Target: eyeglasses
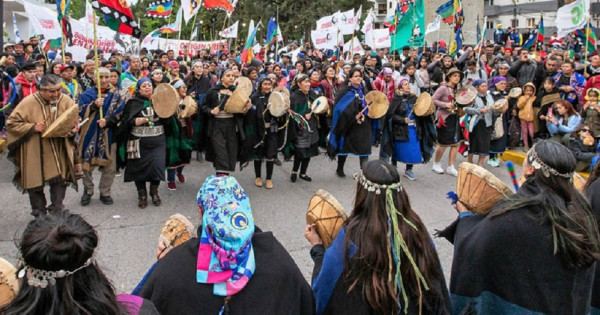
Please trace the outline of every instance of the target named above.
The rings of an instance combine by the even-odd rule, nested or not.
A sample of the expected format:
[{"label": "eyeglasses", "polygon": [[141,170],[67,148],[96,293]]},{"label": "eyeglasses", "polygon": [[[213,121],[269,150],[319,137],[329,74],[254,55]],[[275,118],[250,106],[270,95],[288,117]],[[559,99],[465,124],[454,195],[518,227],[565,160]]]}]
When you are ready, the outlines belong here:
[{"label": "eyeglasses", "polygon": [[588,132],[588,133],[592,130],[588,129],[582,129],[581,132]]}]

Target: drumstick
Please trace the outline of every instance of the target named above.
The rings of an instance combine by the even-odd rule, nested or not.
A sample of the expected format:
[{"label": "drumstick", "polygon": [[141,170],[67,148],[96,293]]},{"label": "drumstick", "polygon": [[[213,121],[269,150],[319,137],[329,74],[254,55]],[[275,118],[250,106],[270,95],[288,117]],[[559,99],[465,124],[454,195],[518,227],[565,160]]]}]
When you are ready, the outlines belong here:
[{"label": "drumstick", "polygon": [[78,124],[78,128],[79,128],[86,123],[89,119],[89,117],[87,118]]},{"label": "drumstick", "polygon": [[513,186],[514,186],[516,192],[517,190],[518,192],[519,186],[515,171],[514,164],[512,161],[507,161],[506,164],[506,166],[511,177]]}]

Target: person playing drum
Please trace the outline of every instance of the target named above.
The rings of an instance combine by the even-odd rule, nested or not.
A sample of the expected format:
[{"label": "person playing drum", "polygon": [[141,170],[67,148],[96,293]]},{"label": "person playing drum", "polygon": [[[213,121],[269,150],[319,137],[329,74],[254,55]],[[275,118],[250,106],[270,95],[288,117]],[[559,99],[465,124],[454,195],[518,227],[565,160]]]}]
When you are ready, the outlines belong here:
[{"label": "person playing drum", "polygon": [[[203,104],[201,111],[208,116],[207,136],[208,138],[206,150],[206,160],[212,162],[217,175],[227,175],[231,172],[235,171],[235,166],[239,159],[241,164],[246,161],[244,156],[240,154],[240,142],[244,139],[243,124],[243,118],[241,115],[228,113],[224,109],[225,104],[235,89],[234,83],[235,78],[233,69],[225,69],[221,75],[220,81],[209,90]],[[249,100],[246,105],[246,110],[250,108],[251,104]]]},{"label": "person playing drum", "polygon": [[[426,124],[433,126],[433,122],[430,115],[422,117],[415,116],[414,108],[416,104],[417,98],[413,91],[408,77],[401,77],[399,80],[399,87],[384,119],[382,142],[380,156],[386,158],[391,156],[393,165],[396,166],[398,161],[406,164],[406,168],[403,175],[410,180],[417,180],[413,172],[413,164],[422,163],[424,160],[424,155],[430,157],[433,150],[433,142],[431,138],[427,136],[427,131]],[[420,143],[425,140],[430,151],[426,153],[424,148]]]},{"label": "person playing drum", "polygon": [[165,136],[167,141],[166,148],[167,184],[167,188],[172,191],[176,189],[175,177],[177,176],[178,181],[183,184],[186,180],[183,174],[184,166],[190,163],[191,153],[193,149],[192,144],[193,140],[192,135],[193,132],[190,118],[180,118],[179,116],[182,109],[184,99],[187,93],[187,87],[182,79],[177,79],[170,84],[177,90],[179,98],[179,105],[174,115],[169,118],[165,119]]},{"label": "person playing drum", "polygon": [[246,136],[246,146],[251,146],[252,150],[252,157],[254,160],[255,184],[258,188],[263,186],[261,171],[262,159],[266,159],[266,179],[265,186],[268,190],[273,188],[272,176],[275,160],[280,147],[282,147],[287,129],[286,118],[286,114],[280,117],[274,117],[267,108],[268,103],[272,88],[274,84],[270,79],[264,77],[259,79],[257,91],[251,97],[251,102],[253,105],[246,115],[244,123]]},{"label": "person playing drum", "polygon": [[473,155],[479,155],[477,165],[482,166],[486,158],[489,154],[491,137],[493,129],[493,122],[499,114],[490,108],[494,101],[492,96],[488,89],[488,85],[486,81],[482,79],[478,79],[471,84],[477,89],[477,95],[474,104],[464,108],[466,114],[470,115],[469,126],[470,131],[469,140],[469,147],[468,162],[473,164]]},{"label": "person playing drum", "polygon": [[345,177],[344,166],[348,155],[355,155],[359,157],[359,165],[361,168],[371,154],[371,141],[372,135],[371,118],[363,111],[367,105],[365,99],[365,95],[362,84],[363,80],[362,72],[357,68],[352,68],[348,74],[349,80],[349,84],[341,88],[337,95],[334,107],[332,122],[332,126],[329,137],[328,150],[329,157],[333,159],[336,155],[338,159],[336,174],[340,177]]},{"label": "person playing drum", "polygon": [[354,176],[357,181],[354,209],[329,248],[325,249],[314,225],[307,225],[304,234],[311,245],[310,255],[314,262],[312,286],[316,302],[316,314],[449,314],[451,306],[448,292],[438,256],[424,224],[416,212],[412,209],[407,195],[400,182],[400,176],[396,168],[381,160],[373,160],[364,164],[362,170]]},{"label": "person playing drum", "polygon": [[126,103],[121,124],[119,130],[119,139],[126,139],[126,147],[121,150],[126,152],[126,156],[120,156],[126,159],[126,166],[124,178],[125,182],[135,182],[138,193],[138,207],[144,209],[147,205],[147,186],[146,182],[150,182],[150,194],[154,205],[158,206],[162,203],[158,193],[159,182],[165,180],[165,170],[166,145],[163,122],[156,113],[152,104],[153,87],[149,78],[143,78],[137,81],[134,97]]},{"label": "person playing drum", "polygon": [[458,150],[459,136],[459,118],[456,112],[456,92],[460,83],[462,81],[464,74],[456,68],[450,68],[446,76],[446,82],[441,85],[432,96],[433,101],[437,108],[436,112],[438,140],[439,145],[435,153],[435,160],[433,164],[432,170],[439,174],[445,173],[440,164],[443,154],[448,146],[450,149],[446,171],[449,175],[457,176],[458,173],[454,165]]}]

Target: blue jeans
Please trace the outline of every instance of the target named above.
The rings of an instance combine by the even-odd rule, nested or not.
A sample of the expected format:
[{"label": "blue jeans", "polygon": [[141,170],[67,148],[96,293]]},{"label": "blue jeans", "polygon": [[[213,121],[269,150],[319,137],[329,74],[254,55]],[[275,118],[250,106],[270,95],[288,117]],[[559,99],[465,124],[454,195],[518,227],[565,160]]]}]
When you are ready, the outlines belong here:
[{"label": "blue jeans", "polygon": [[175,180],[175,174],[182,174],[184,166],[181,166],[175,169],[167,169],[167,182],[174,182]]}]

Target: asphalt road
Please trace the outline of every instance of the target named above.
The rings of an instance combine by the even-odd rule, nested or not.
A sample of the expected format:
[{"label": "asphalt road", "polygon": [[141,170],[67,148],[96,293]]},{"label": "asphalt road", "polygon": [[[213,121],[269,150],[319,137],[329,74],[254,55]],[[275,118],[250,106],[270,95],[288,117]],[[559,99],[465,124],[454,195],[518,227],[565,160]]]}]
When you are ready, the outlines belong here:
[{"label": "asphalt road", "polygon": [[[184,184],[178,184],[177,191],[168,191],[162,182],[159,193],[164,203],[159,207],[149,206],[143,210],[137,208],[137,193],[133,183],[124,183],[122,177],[117,177],[111,192],[115,202],[112,206],[105,206],[98,200],[99,192],[95,192],[91,204],[83,208],[79,204],[82,191],[81,185],[78,193],[69,188],[65,201],[66,208],[81,215],[99,230],[100,243],[97,255],[99,263],[120,293],[132,290],[155,260],[154,253],[159,231],[166,219],[173,213],[180,213],[186,216],[195,224],[200,223],[197,211],[196,195],[205,178],[213,173],[212,164],[205,162],[200,163],[194,160],[184,171],[188,181]],[[335,174],[336,163],[324,157],[312,158],[307,174],[313,178],[311,183],[299,179],[295,184],[288,179],[293,163],[287,162],[280,167],[275,165],[273,180],[275,189],[257,188],[254,184],[254,173],[252,165],[242,171],[233,174],[249,194],[256,225],[266,231],[271,231],[289,252],[307,279],[311,277],[313,264],[309,254],[310,246],[303,236],[307,206],[312,195],[318,189],[325,189],[335,196],[349,213],[353,202],[356,184],[351,175],[358,171],[358,158],[350,157],[346,164],[346,178],[340,179]],[[403,178],[405,188],[409,195],[412,206],[424,221],[430,234],[449,225],[457,216],[446,197],[447,192],[455,189],[456,178],[449,175],[438,175],[431,171],[431,162],[427,165],[415,165],[414,172],[418,178],[415,182]],[[14,168],[3,153],[0,157],[0,202],[0,212],[0,256],[13,263],[17,261],[16,241],[31,218],[28,197],[18,192],[11,182]],[[433,238],[447,278],[449,278],[453,247],[446,240]],[[485,166],[510,186],[510,179],[505,167],[493,168]],[[457,164],[466,161],[461,157],[457,157]],[[398,168],[403,172],[404,166]]]}]

